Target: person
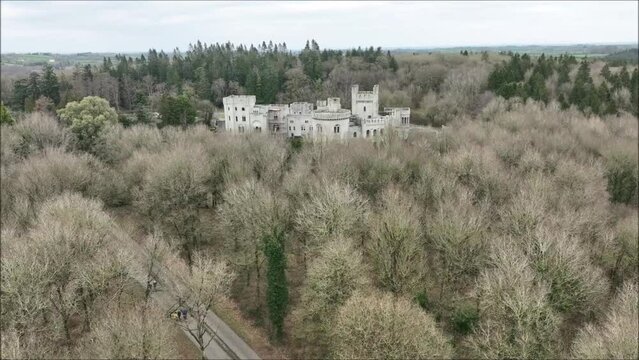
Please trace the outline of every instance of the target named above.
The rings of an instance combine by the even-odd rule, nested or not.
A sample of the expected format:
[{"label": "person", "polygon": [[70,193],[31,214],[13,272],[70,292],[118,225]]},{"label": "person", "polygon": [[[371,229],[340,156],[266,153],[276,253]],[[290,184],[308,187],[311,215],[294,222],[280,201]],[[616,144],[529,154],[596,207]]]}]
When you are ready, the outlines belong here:
[{"label": "person", "polygon": [[182,319],[185,320],[187,319],[187,310],[186,308],[182,308],[181,311]]},{"label": "person", "polygon": [[170,315],[172,320],[177,320],[179,317],[178,311],[175,311],[170,314],[172,315]]},{"label": "person", "polygon": [[150,283],[152,291],[155,291],[156,290],[157,282],[154,277],[150,281]]}]

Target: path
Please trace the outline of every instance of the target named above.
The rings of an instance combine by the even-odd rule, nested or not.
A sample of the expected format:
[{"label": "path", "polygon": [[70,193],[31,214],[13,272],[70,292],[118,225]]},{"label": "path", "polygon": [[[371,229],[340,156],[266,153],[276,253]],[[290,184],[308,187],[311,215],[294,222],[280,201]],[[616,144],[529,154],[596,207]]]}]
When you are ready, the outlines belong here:
[{"label": "path", "polygon": [[[259,359],[259,357],[248,345],[244,340],[240,337],[222,320],[213,312],[209,310],[206,320],[207,334],[205,334],[205,343],[209,341],[213,335],[213,341],[211,341],[205,350],[205,357],[208,359]],[[167,313],[173,309],[179,301],[175,294],[176,284],[180,281],[163,266],[158,270],[160,282],[158,290],[151,292],[151,297],[158,305],[162,309],[166,310]],[[146,274],[135,271],[131,274],[146,290]],[[131,239],[134,244],[134,251],[138,251],[140,255],[146,256],[142,247]],[[199,348],[196,341],[186,329],[183,329],[187,337],[192,340],[196,347]],[[195,321],[191,316],[188,319],[191,328],[195,328]]]}]

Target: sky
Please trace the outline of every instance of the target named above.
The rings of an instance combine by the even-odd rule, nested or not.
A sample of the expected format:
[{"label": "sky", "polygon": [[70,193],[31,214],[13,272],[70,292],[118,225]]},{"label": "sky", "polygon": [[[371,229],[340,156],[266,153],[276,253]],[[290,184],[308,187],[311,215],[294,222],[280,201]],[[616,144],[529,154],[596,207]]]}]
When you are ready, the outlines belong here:
[{"label": "sky", "polygon": [[42,2],[32,1],[18,2],[1,0],[0,5],[0,49],[1,53],[20,52],[46,52],[65,53],[88,52],[141,52],[152,48],[170,51],[177,47],[183,50],[198,40],[208,43],[223,42],[255,44],[271,40],[275,43],[286,42],[288,49],[302,49],[307,39],[314,38],[322,48],[344,49],[360,46],[380,46],[386,48],[411,47],[437,47],[551,44],[602,43],[638,43],[638,1],[590,1],[544,2],[540,1],[450,2],[394,2],[386,1],[366,2],[290,1],[274,2],[258,1],[234,2],[226,1],[212,2],[128,1],[102,2],[60,1]]}]

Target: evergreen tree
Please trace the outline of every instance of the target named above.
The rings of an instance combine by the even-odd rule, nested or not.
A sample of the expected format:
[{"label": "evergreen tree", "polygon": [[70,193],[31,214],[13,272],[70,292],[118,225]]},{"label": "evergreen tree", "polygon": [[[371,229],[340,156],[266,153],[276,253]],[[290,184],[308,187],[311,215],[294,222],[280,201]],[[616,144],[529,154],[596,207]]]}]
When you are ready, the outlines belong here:
[{"label": "evergreen tree", "polygon": [[60,101],[60,88],[57,76],[54,72],[52,66],[46,63],[43,68],[43,73],[40,88],[40,94],[51,99],[55,105],[58,105]]},{"label": "evergreen tree", "polygon": [[13,91],[13,106],[17,109],[23,111],[25,110],[25,105],[29,97],[30,97],[28,88],[28,84],[27,79],[21,79],[14,82]]},{"label": "evergreen tree", "polygon": [[636,67],[633,71],[632,76],[630,80],[631,105],[632,107],[631,112],[635,114],[635,116],[639,116],[639,72]]},{"label": "evergreen tree", "polygon": [[196,69],[195,74],[195,79],[196,93],[200,99],[209,99],[210,95],[211,85],[207,78],[206,70],[202,65]]},{"label": "evergreen tree", "polygon": [[[597,112],[599,107],[598,100],[590,73],[589,63],[584,59],[581,64],[578,70],[574,85],[569,95],[569,102],[576,105],[582,111],[589,107],[590,107],[592,111]],[[594,109],[596,106],[597,110]]]},{"label": "evergreen tree", "polygon": [[387,55],[388,59],[389,67],[393,72],[396,72],[398,69],[398,64],[395,58],[391,55],[390,51],[387,51]]},{"label": "evergreen tree", "polygon": [[160,113],[162,122],[162,126],[170,125],[177,126],[184,126],[192,124],[195,122],[196,114],[196,110],[188,97],[184,95],[176,96],[165,95],[160,102]]},{"label": "evergreen tree", "polygon": [[533,74],[529,80],[526,85],[526,95],[538,101],[542,101],[546,104],[549,100],[548,93],[545,84],[544,78],[542,72],[538,71]]},{"label": "evergreen tree", "polygon": [[597,91],[598,96],[601,102],[601,108],[600,114],[616,114],[618,110],[616,103],[612,97],[611,93],[606,83],[607,82],[602,82],[598,88]]},{"label": "evergreen tree", "polygon": [[561,61],[561,62],[558,69],[558,82],[557,80],[558,85],[562,85],[562,84],[570,82],[569,72],[570,72],[569,64],[565,61]]},{"label": "evergreen tree", "polygon": [[623,87],[630,88],[631,84],[630,77],[630,75],[625,64],[620,71],[619,73],[619,77],[620,83]]},{"label": "evergreen tree", "polygon": [[608,64],[606,63],[602,69],[600,73],[601,76],[608,81],[610,81],[611,77],[611,72]]},{"label": "evergreen tree", "polygon": [[267,259],[267,290],[266,294],[270,320],[275,330],[275,335],[278,340],[282,338],[283,334],[283,325],[287,310],[289,297],[288,296],[288,286],[286,276],[286,255],[284,251],[284,232],[276,228],[271,235],[265,236],[264,243],[265,255]]}]

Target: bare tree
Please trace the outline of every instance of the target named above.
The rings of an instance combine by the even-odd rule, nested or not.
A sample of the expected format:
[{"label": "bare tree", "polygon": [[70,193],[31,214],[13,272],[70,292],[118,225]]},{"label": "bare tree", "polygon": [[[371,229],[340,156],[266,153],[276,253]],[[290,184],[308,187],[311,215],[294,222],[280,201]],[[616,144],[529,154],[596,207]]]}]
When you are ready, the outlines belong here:
[{"label": "bare tree", "polygon": [[544,283],[537,280],[525,255],[506,241],[502,240],[494,242],[491,260],[492,268],[483,271],[478,280],[476,289],[480,318],[480,322],[468,341],[472,356],[486,359],[508,357],[536,358],[554,356],[557,350],[559,319],[546,299],[550,291]]},{"label": "bare tree", "polygon": [[[198,255],[194,259],[192,270],[192,274],[187,278],[183,287],[179,289],[181,298],[186,300],[191,313],[192,321],[180,322],[180,326],[187,330],[196,341],[200,351],[201,359],[205,359],[205,350],[214,338],[216,329],[209,330],[206,319],[209,312],[222,297],[227,296],[232,282],[235,276],[225,261],[214,262],[212,259],[208,259]],[[205,336],[209,334],[208,338]]]},{"label": "bare tree", "polygon": [[420,280],[425,263],[423,257],[421,225],[419,221],[419,209],[410,199],[395,188],[387,188],[382,195],[382,204],[379,216],[371,216],[371,238],[367,244],[368,254],[372,261],[377,281],[381,286],[395,294],[399,294],[410,288]]},{"label": "bare tree", "polygon": [[309,250],[313,251],[329,239],[337,237],[349,237],[355,239],[361,238],[369,211],[367,201],[363,198],[350,186],[339,183],[331,183],[325,182],[317,193],[312,194],[308,202],[302,205],[295,216],[295,226],[302,242],[304,254],[304,264],[306,264],[306,255]]},{"label": "bare tree", "polygon": [[145,304],[128,307],[112,306],[106,309],[105,314],[96,324],[93,330],[88,334],[81,347],[77,351],[80,357],[107,358],[164,359],[177,357],[176,347],[174,343],[174,326],[166,317],[163,311],[154,304]]},{"label": "bare tree", "polygon": [[332,350],[334,357],[343,359],[364,358],[404,359],[423,358],[451,358],[452,350],[449,340],[437,326],[433,317],[425,312],[414,303],[404,298],[396,298],[390,294],[380,294],[374,293],[369,295],[357,294],[350,298],[340,309],[332,334]]},{"label": "bare tree", "polygon": [[314,345],[317,349],[310,349],[304,357],[321,357],[326,356],[328,336],[333,325],[337,310],[355,291],[366,287],[368,283],[366,272],[361,252],[355,249],[352,240],[338,237],[323,245],[318,254],[310,263],[305,283],[301,290],[300,304],[293,313],[293,317],[296,330],[296,337],[303,340],[306,345]]},{"label": "bare tree", "polygon": [[639,332],[638,289],[636,284],[627,282],[620,290],[613,302],[607,315],[599,325],[589,324],[582,328],[576,338],[572,347],[572,356],[576,358],[591,359],[597,358],[602,359],[634,359],[638,358],[639,340],[636,336]]}]

